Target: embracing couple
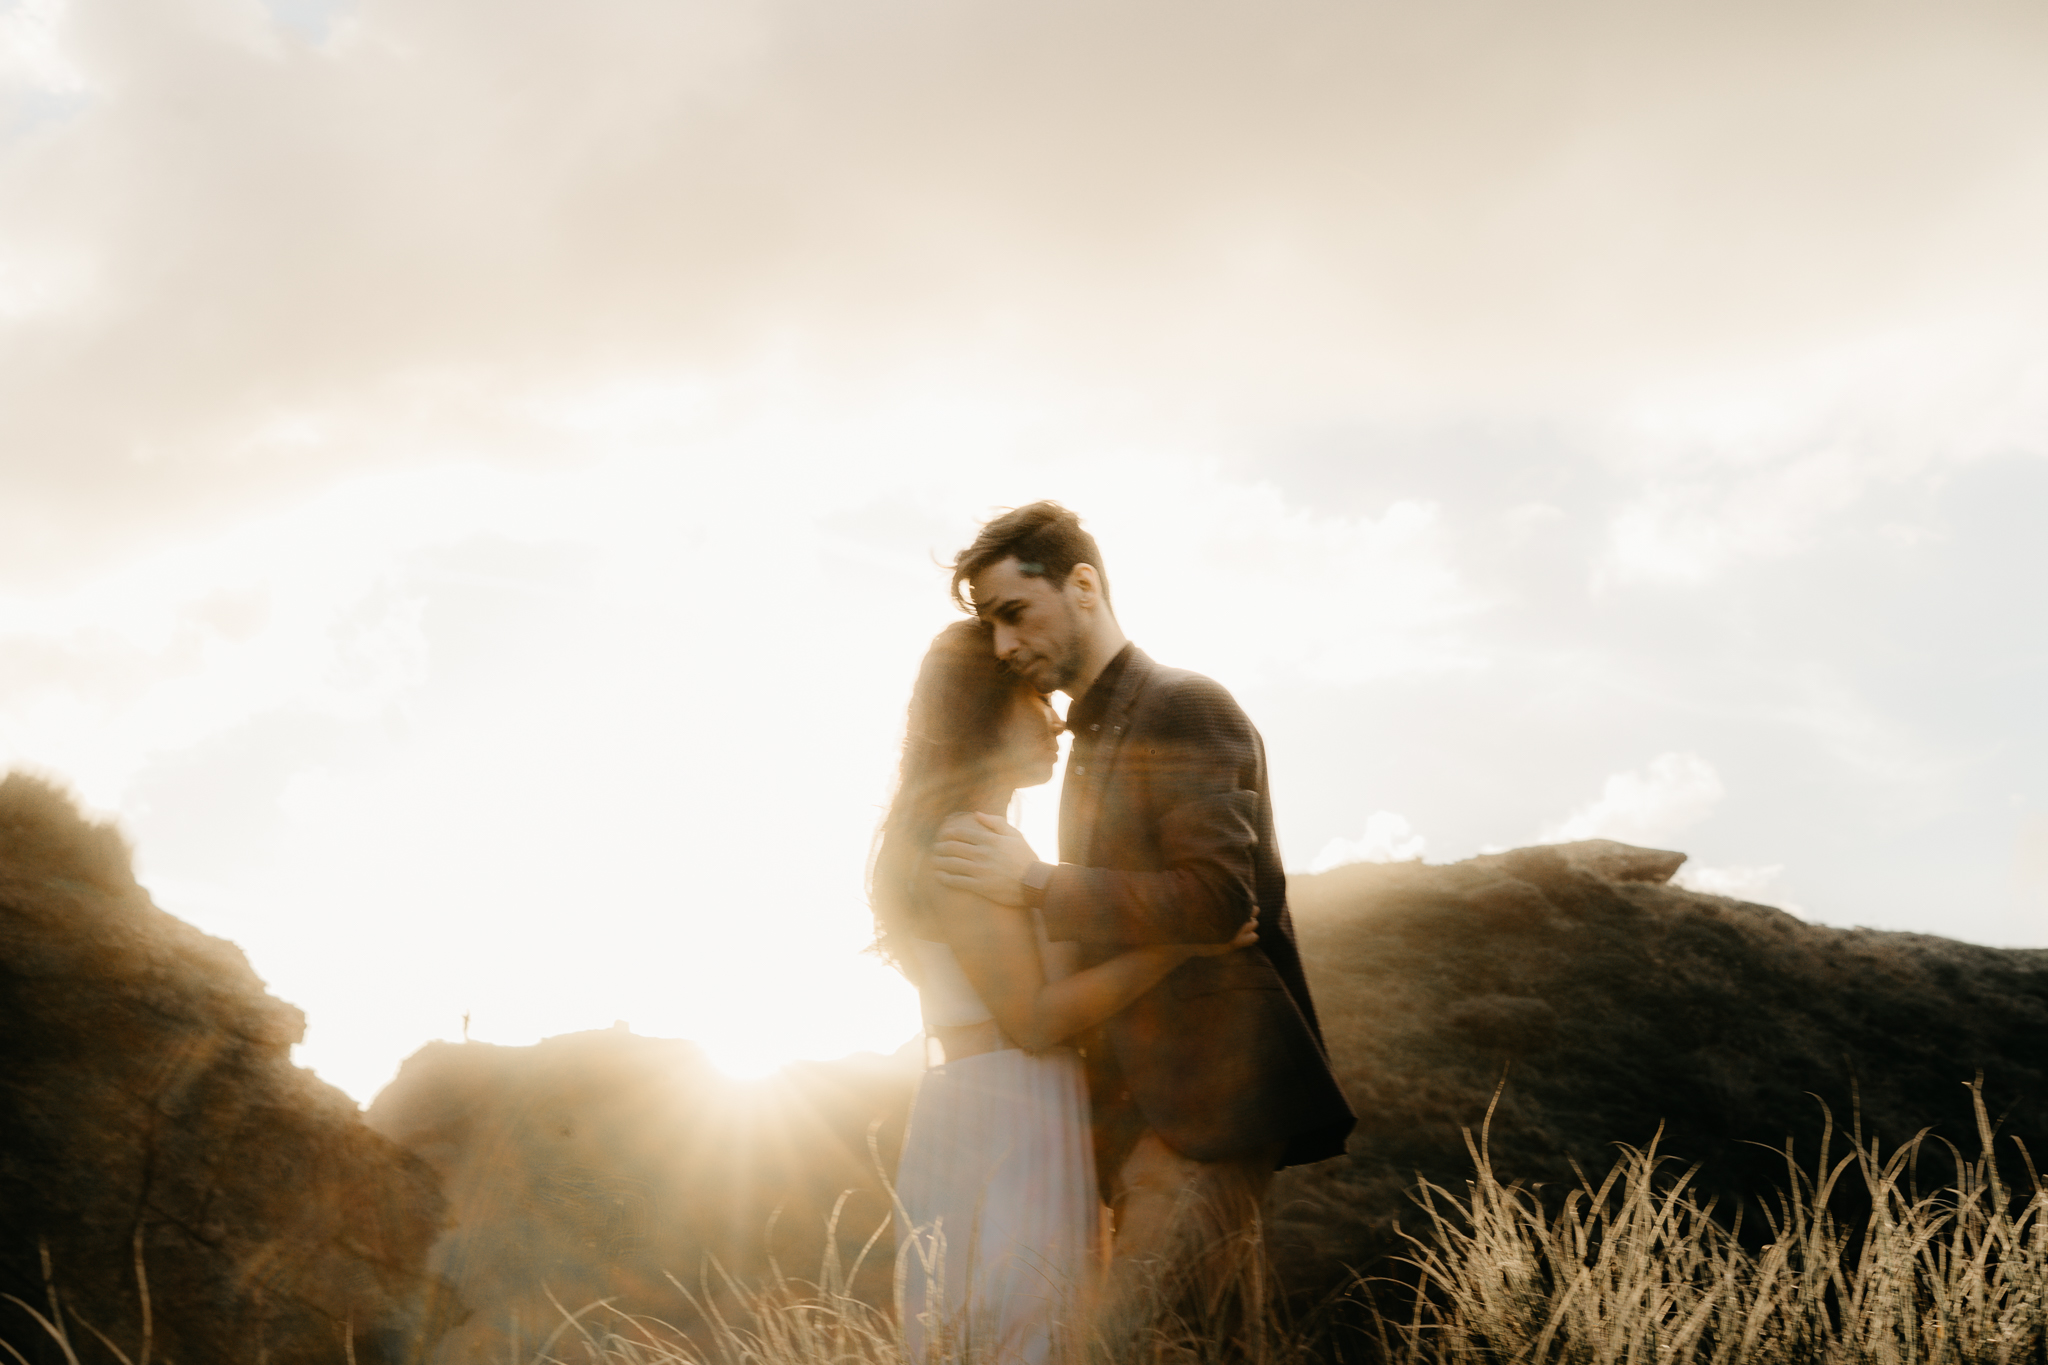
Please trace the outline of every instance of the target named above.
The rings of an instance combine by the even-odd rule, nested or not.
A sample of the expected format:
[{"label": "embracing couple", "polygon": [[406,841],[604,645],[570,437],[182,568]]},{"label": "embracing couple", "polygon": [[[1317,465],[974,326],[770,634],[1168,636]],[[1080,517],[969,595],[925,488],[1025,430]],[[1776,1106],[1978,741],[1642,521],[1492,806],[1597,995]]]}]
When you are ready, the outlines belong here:
[{"label": "embracing couple", "polygon": [[[1230,1335],[1257,1330],[1260,1204],[1276,1168],[1339,1156],[1355,1120],[1331,1073],[1288,915],[1261,737],[1226,690],[1204,676],[1160,666],[1126,640],[1113,612],[1100,550],[1071,511],[1042,501],[991,520],[953,566],[952,597],[974,617],[939,632],[914,686],[897,790],[883,827],[870,887],[881,949],[918,987],[928,1038],[944,1055],[922,1077],[898,1168],[898,1312],[912,1362],[971,1359],[1075,1365],[1084,1357],[1126,1359],[1171,1320],[1192,1331]],[[1043,862],[1004,819],[1016,790],[1051,780],[1061,723],[1045,696],[1066,692],[1072,745],[1060,806],[1058,862]]]}]

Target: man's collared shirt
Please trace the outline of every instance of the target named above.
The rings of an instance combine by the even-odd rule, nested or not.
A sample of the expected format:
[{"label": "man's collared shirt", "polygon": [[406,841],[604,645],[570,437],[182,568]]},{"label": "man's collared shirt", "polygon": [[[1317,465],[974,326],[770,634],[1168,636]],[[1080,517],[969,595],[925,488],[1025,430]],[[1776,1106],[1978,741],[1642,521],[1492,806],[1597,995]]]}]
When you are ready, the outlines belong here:
[{"label": "man's collared shirt", "polygon": [[[1066,727],[1073,738],[1068,760],[1068,769],[1071,776],[1086,777],[1100,741],[1100,727],[1114,697],[1119,680],[1129,665],[1135,646],[1128,642],[1106,665],[1082,697],[1076,699],[1068,709]],[[1041,905],[1053,870],[1052,864],[1041,861],[1031,865],[1024,877],[1025,903],[1033,907]],[[1063,836],[1068,799],[1062,791]]]},{"label": "man's collared shirt", "polygon": [[1100,725],[1110,706],[1118,681],[1128,665],[1135,646],[1128,642],[1104,667],[1085,694],[1069,708],[1065,726],[1074,737],[1069,759],[1069,767],[1077,773],[1086,774],[1085,766],[1099,740]]}]

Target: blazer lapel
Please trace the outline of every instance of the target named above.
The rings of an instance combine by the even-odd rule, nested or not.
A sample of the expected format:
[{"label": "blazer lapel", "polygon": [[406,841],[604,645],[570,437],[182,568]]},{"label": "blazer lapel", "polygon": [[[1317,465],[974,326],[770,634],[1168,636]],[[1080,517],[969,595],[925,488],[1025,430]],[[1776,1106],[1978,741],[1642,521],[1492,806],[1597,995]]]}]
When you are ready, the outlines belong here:
[{"label": "blazer lapel", "polygon": [[1079,778],[1081,783],[1077,796],[1076,849],[1072,862],[1089,867],[1104,792],[1130,728],[1130,715],[1138,696],[1156,667],[1143,651],[1134,647],[1100,724],[1104,727],[1092,751],[1087,771],[1071,772],[1069,779]]}]

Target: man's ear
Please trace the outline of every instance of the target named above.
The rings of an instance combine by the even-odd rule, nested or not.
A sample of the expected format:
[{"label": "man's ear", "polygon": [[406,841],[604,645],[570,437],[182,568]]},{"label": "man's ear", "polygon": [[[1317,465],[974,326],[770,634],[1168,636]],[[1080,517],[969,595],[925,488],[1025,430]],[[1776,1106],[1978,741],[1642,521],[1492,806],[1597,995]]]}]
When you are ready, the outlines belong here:
[{"label": "man's ear", "polygon": [[1083,606],[1091,607],[1101,604],[1101,586],[1099,574],[1093,565],[1082,562],[1075,565],[1068,575],[1068,584],[1078,591]]}]

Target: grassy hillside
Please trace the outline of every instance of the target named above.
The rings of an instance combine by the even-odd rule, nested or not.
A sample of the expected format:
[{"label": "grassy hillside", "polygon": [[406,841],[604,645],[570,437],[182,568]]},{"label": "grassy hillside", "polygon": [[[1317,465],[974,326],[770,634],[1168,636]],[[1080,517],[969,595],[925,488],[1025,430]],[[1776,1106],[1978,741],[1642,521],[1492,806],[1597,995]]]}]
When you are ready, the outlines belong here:
[{"label": "grassy hillside", "polygon": [[1662,883],[1678,859],[1610,846],[1524,849],[1450,865],[1355,865],[1290,884],[1298,932],[1337,1071],[1362,1118],[1345,1160],[1282,1175],[1277,1236],[1289,1278],[1302,1287],[1332,1283],[1338,1263],[1367,1266],[1398,1247],[1394,1220],[1414,1229],[1419,1214],[1408,1194],[1418,1174],[1459,1191],[1473,1173],[1460,1129],[1477,1126],[1504,1079],[1492,1133],[1493,1163],[1503,1178],[1571,1185],[1574,1164],[1604,1173],[1622,1142],[1644,1144],[1662,1127],[1662,1150],[1702,1164],[1696,1186],[1727,1209],[1784,1183],[1783,1143],[1817,1147],[1824,1100],[1843,1125],[1860,1109],[1863,1130],[1896,1147],[1924,1127],[1974,1153],[1977,1143],[1968,1083],[1981,1071],[1990,1111],[2008,1133],[2048,1136],[2048,951],[1988,949],[1930,936],[1818,927],[1768,907],[1695,893]]},{"label": "grassy hillside", "polygon": [[[127,846],[111,826],[89,824],[53,785],[16,772],[0,780],[0,1287],[0,1340],[36,1360],[115,1361],[92,1333],[103,1329],[136,1364],[264,1359],[271,1365],[322,1365],[348,1354],[363,1365],[397,1359],[439,1329],[425,1314],[427,1254],[447,1209],[433,1172],[415,1156],[369,1129],[348,1097],[290,1062],[304,1016],[268,994],[240,950],[159,910],[133,878]],[[71,1345],[55,1343],[32,1315],[67,1322]]]}]

